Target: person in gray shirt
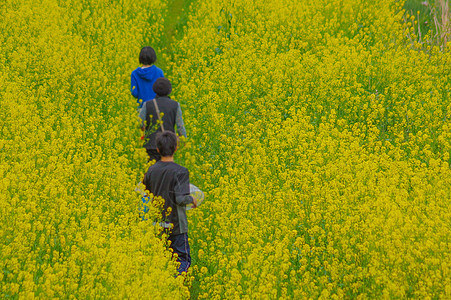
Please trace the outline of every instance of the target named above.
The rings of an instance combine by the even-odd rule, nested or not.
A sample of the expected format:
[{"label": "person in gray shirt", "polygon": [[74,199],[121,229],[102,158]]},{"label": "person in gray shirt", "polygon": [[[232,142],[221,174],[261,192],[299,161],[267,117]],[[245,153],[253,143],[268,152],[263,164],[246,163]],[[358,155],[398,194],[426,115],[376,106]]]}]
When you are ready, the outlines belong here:
[{"label": "person in gray shirt", "polygon": [[187,137],[182,115],[182,111],[179,103],[169,98],[172,88],[170,81],[165,78],[158,78],[153,85],[153,89],[156,94],[155,99],[148,101],[144,103],[139,115],[142,121],[142,128],[145,132],[144,137],[144,146],[149,156],[149,161],[154,160],[159,161],[161,157],[156,148],[155,138],[158,132],[167,131],[175,132],[174,128],[176,125],[179,136]]},{"label": "person in gray shirt", "polygon": [[181,166],[174,162],[174,154],[177,148],[178,140],[177,136],[171,130],[156,134],[156,144],[157,150],[161,155],[161,160],[150,166],[144,177],[143,182],[149,192],[155,197],[159,196],[164,199],[164,204],[162,212],[162,222],[159,224],[169,232],[170,247],[178,256],[177,261],[181,263],[178,269],[179,275],[183,272],[187,272],[191,262],[190,249],[188,242],[188,223],[186,213],[186,205],[193,203],[193,208],[198,206],[197,200],[190,195],[189,172],[185,167]]}]

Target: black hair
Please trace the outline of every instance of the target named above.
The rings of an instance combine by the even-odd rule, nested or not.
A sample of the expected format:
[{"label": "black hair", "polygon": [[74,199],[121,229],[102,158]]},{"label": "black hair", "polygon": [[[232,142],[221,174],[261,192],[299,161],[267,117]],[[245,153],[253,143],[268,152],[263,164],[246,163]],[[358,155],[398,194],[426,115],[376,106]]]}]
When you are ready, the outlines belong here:
[{"label": "black hair", "polygon": [[175,133],[174,133],[170,131],[165,131],[163,132],[159,132],[156,137],[156,145],[159,152],[162,157],[173,156],[176,150],[178,141],[178,138]]},{"label": "black hair", "polygon": [[171,83],[167,78],[161,77],[154,82],[153,87],[152,87],[154,92],[159,96],[167,96],[171,93],[172,89],[172,87]]},{"label": "black hair", "polygon": [[142,48],[139,56],[139,60],[140,64],[146,65],[150,65],[154,64],[157,59],[155,51],[152,47],[148,46]]}]

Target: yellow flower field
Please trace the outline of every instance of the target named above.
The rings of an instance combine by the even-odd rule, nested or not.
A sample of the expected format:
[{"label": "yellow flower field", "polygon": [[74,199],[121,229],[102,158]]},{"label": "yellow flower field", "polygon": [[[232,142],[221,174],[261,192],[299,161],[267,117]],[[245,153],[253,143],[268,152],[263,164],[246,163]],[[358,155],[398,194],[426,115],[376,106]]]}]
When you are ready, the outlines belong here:
[{"label": "yellow flower field", "polygon": [[[414,18],[406,18],[402,2],[391,0],[248,1],[240,0],[184,1],[192,5],[184,13],[187,21],[168,51],[163,19],[171,17],[171,1],[40,0],[6,1],[0,5],[0,290],[2,298],[69,298],[236,299],[451,298],[451,203],[451,53],[449,44],[443,48],[416,40]],[[175,277],[176,265],[156,229],[148,222],[138,220],[141,199],[134,189],[146,169],[146,154],[140,145],[136,107],[129,91],[130,72],[137,67],[139,49],[145,45],[154,45],[173,87],[172,97],[181,103],[189,141],[177,154],[176,160],[190,170],[191,181],[207,194],[202,206],[188,212],[193,265],[187,277]]]},{"label": "yellow flower field", "polygon": [[183,155],[192,175],[208,192],[208,200],[201,209],[192,212],[191,235],[198,272],[192,293],[200,298],[362,298],[451,297],[450,248],[450,219],[451,180],[450,161],[451,124],[450,119],[451,57],[449,49],[441,53],[437,47],[411,42],[405,31],[414,32],[403,20],[402,4],[395,1],[218,1],[199,4],[194,8],[172,65],[177,97],[187,109],[186,120],[192,148]]},{"label": "yellow flower field", "polygon": [[133,190],[144,169],[145,155],[138,142],[136,112],[129,94],[130,72],[137,63],[136,58],[142,44],[149,42],[148,32],[156,33],[151,38],[157,40],[162,28],[158,21],[165,4],[158,1],[11,1],[7,0],[0,8],[0,100],[0,251],[0,298],[119,298],[157,297],[182,298],[190,293],[181,280],[173,278],[176,268],[168,252],[149,224],[137,221],[139,199]]}]

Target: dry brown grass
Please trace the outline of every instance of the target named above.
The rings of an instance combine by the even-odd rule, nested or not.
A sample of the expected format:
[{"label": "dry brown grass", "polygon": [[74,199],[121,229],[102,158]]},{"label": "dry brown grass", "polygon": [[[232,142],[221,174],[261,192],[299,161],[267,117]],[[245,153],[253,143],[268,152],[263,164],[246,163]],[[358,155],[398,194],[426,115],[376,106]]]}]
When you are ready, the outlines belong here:
[{"label": "dry brown grass", "polygon": [[[450,21],[449,0],[435,0],[435,4],[431,5],[426,1],[422,2],[429,7],[432,21],[433,19],[435,30],[431,37],[431,42],[439,46],[443,50],[445,49],[451,37],[451,25]],[[419,32],[420,37],[422,32]]]},{"label": "dry brown grass", "polygon": [[[451,22],[449,4],[450,0],[441,0],[425,1],[421,2],[422,9],[415,12],[418,7],[419,2],[414,0],[415,1],[410,1],[406,8],[406,13],[404,16],[404,21],[406,25],[411,24],[414,30],[412,31],[409,30],[405,33],[412,44],[416,42],[426,45],[439,46],[442,51],[446,48],[451,40]],[[424,14],[429,14],[426,18]]]},{"label": "dry brown grass", "polygon": [[451,31],[450,15],[449,6],[449,0],[436,0],[436,7],[440,9],[433,11],[433,19],[436,27],[437,33],[437,37],[438,41],[441,46],[446,47],[446,46],[450,39]]}]

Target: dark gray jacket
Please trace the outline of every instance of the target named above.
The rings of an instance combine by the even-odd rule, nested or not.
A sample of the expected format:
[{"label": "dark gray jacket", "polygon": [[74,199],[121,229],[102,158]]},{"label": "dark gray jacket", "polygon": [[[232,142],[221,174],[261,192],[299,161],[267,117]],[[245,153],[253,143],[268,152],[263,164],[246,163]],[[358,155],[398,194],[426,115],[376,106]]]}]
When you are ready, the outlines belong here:
[{"label": "dark gray jacket", "polygon": [[[159,196],[163,198],[165,202],[162,214],[163,222],[173,225],[171,236],[188,232],[188,225],[186,213],[186,205],[193,202],[193,198],[190,194],[189,181],[189,171],[185,168],[173,162],[167,162],[157,161],[154,165],[150,166],[144,177],[143,183],[146,187],[147,190],[155,196]],[[168,208],[172,211],[168,214]]]},{"label": "dark gray jacket", "polygon": [[[155,99],[157,103],[160,114],[162,114],[163,126],[165,130],[175,132],[174,127],[177,126],[178,134],[184,136],[186,139],[186,132],[183,121],[181,108],[179,103],[165,96],[157,96]],[[154,105],[153,100],[151,100],[144,103],[139,115],[145,126],[145,140],[144,147],[148,149],[156,149],[156,145],[155,140],[157,132],[161,132],[161,126],[157,122],[159,118]]]}]

